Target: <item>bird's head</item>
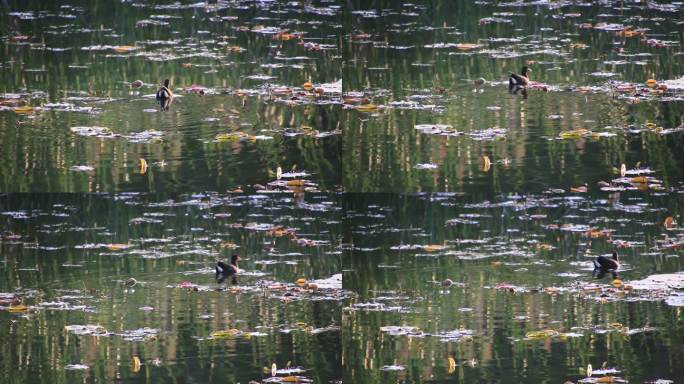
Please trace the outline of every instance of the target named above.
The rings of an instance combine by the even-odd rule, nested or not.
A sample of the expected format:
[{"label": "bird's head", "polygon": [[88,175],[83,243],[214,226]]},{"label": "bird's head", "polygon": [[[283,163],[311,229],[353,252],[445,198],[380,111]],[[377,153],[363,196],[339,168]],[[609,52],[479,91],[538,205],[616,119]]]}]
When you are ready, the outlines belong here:
[{"label": "bird's head", "polygon": [[618,257],[619,259],[617,252],[614,251],[612,255],[612,258],[616,261],[618,261]]},{"label": "bird's head", "polygon": [[238,254],[233,254],[231,258],[231,264],[236,264],[237,262],[240,258]]}]

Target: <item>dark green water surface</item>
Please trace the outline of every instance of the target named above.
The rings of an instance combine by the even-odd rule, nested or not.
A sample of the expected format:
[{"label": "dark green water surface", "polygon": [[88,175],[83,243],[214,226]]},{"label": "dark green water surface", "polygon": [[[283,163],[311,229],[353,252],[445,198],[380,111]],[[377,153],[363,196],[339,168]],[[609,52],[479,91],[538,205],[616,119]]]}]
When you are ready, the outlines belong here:
[{"label": "dark green water surface", "polygon": [[[337,42],[342,31],[334,4],[303,5],[259,2],[200,4],[161,1],[140,3],[99,1],[54,2],[18,1],[2,6],[0,37],[0,99],[6,103],[0,109],[0,190],[5,191],[85,192],[142,191],[168,192],[232,189],[275,180],[276,167],[306,171],[317,189],[333,190],[340,185],[339,94],[306,92],[302,87],[308,80],[316,87],[341,80]],[[162,113],[153,96],[164,79],[169,78],[176,95],[168,111]],[[106,134],[82,135],[71,130],[75,127],[105,127]],[[217,141],[217,135],[239,132],[252,137],[236,141]],[[299,37],[285,40],[276,36],[286,30]],[[33,108],[30,112],[18,112],[13,102]],[[140,171],[139,162],[142,157],[149,164],[145,173]],[[137,79],[145,84],[134,90],[129,85]],[[286,88],[296,93],[273,93]]]},{"label": "dark green water surface", "polygon": [[[272,363],[279,369],[299,367],[305,372],[288,374],[319,383],[341,379],[340,315],[342,303],[339,243],[341,236],[340,205],[335,196],[309,196],[301,201],[281,196],[181,196],[171,199],[142,195],[12,195],[0,197],[0,226],[2,230],[0,266],[0,299],[4,300],[0,312],[0,370],[3,383],[140,382],[256,382],[269,378]],[[238,265],[243,270],[236,281],[219,286],[214,279],[214,260],[227,258],[234,252],[243,256]],[[299,278],[320,282],[317,290],[305,290],[294,284]],[[27,308],[13,312],[7,301],[22,300]],[[291,235],[278,234],[276,230],[288,230]],[[137,369],[133,357],[140,359]]]}]

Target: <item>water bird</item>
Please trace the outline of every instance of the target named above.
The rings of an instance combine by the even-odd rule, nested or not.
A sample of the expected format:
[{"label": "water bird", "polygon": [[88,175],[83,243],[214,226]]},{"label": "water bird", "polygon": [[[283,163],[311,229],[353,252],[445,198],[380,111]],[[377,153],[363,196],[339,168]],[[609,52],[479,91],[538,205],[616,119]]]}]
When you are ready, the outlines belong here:
[{"label": "water bird", "polygon": [[619,258],[617,252],[612,252],[612,257],[600,256],[596,257],[593,261],[594,267],[594,274],[597,278],[601,278],[609,271],[615,279],[617,276],[617,271],[620,267]]},{"label": "water bird", "polygon": [[131,88],[136,89],[142,87],[144,84],[142,80],[134,80],[130,85]]},{"label": "water bird", "polygon": [[480,87],[486,84],[486,79],[485,79],[481,77],[473,81],[473,83],[476,87]]},{"label": "water bird", "polygon": [[161,110],[168,110],[170,105],[173,98],[173,93],[170,88],[170,79],[165,79],[162,87],[160,87],[156,94],[156,100],[160,102]]},{"label": "water bird", "polygon": [[217,281],[218,280],[219,284],[223,282],[228,276],[232,276],[234,282],[236,276],[240,270],[236,262],[241,258],[237,254],[233,254],[231,258],[230,264],[226,264],[225,262],[221,261],[217,261],[215,268],[216,276]]},{"label": "water bird", "polygon": [[516,94],[517,92],[525,89],[529,82],[529,77],[528,72],[531,72],[531,69],[527,66],[523,66],[520,75],[513,73],[510,74],[509,81],[509,93]]}]

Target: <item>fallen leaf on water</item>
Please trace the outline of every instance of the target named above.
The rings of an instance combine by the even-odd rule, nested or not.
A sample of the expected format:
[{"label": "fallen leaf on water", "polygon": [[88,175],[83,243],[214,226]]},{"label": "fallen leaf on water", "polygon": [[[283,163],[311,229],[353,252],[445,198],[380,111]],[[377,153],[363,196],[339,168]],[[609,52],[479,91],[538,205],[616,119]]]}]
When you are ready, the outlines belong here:
[{"label": "fallen leaf on water", "polygon": [[134,373],[136,373],[140,371],[141,367],[141,362],[138,356],[134,356],[133,359],[133,364],[132,369]]},{"label": "fallen leaf on water", "polygon": [[291,180],[287,181],[286,185],[289,186],[296,186],[294,187],[304,186],[305,184],[305,180],[299,179],[295,179],[297,180]]},{"label": "fallen leaf on water", "polygon": [[560,137],[563,139],[567,139],[580,138],[587,135],[591,134],[591,131],[584,129],[580,128],[580,129],[571,130],[569,131],[561,132]]},{"label": "fallen leaf on water", "polygon": [[491,167],[491,161],[489,157],[485,155],[482,157],[483,165],[482,169],[484,172],[488,172]]},{"label": "fallen leaf on water", "polygon": [[543,339],[556,336],[560,334],[556,331],[551,329],[547,329],[545,330],[537,331],[533,331],[526,333],[526,338],[529,339]]},{"label": "fallen leaf on water", "polygon": [[19,106],[21,107],[17,107],[13,108],[14,112],[20,114],[28,114],[34,112],[34,108],[29,106]]},{"label": "fallen leaf on water", "polygon": [[139,173],[141,174],[145,174],[147,170],[148,166],[146,159],[140,158],[140,164]]},{"label": "fallen leaf on water", "polygon": [[455,47],[460,50],[469,50],[477,48],[479,48],[481,45],[473,43],[460,43],[455,45]]},{"label": "fallen leaf on water", "polygon": [[452,373],[455,371],[456,365],[455,359],[451,357],[449,357],[448,360],[448,373]]},{"label": "fallen leaf on water", "polygon": [[377,110],[378,108],[378,106],[374,104],[363,104],[365,105],[360,105],[355,107],[358,111],[363,112],[373,112]]},{"label": "fallen leaf on water", "polygon": [[673,227],[676,226],[676,221],[672,218],[674,217],[668,216],[663,222],[663,226],[668,229]]},{"label": "fallen leaf on water", "polygon": [[116,46],[112,47],[113,50],[119,53],[124,53],[132,51],[138,49],[134,46],[124,45],[122,46]]},{"label": "fallen leaf on water", "polygon": [[576,193],[583,193],[587,192],[588,188],[585,186],[579,186],[577,187],[571,187],[570,190],[571,192]]},{"label": "fallen leaf on water", "polygon": [[228,329],[226,330],[221,330],[215,331],[210,334],[211,337],[216,339],[227,338],[231,338],[241,333],[238,329]]},{"label": "fallen leaf on water", "polygon": [[123,250],[129,247],[129,245],[127,244],[123,244],[113,243],[107,245],[107,248],[112,251],[116,251]]},{"label": "fallen leaf on water", "polygon": [[16,313],[25,312],[28,310],[28,306],[21,304],[19,305],[12,305],[8,307],[8,311],[11,313]]},{"label": "fallen leaf on water", "polygon": [[271,370],[271,376],[276,376],[277,372],[277,368],[276,363],[272,363]]},{"label": "fallen leaf on water", "polygon": [[445,247],[442,245],[426,245],[422,248],[426,251],[429,252],[435,252],[443,250]]}]

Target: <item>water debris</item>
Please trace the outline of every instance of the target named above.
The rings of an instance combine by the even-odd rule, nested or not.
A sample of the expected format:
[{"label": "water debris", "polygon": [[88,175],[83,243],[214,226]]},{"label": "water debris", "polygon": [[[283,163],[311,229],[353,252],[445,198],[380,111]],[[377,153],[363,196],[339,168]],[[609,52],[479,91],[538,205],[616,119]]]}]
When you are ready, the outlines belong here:
[{"label": "water debris", "polygon": [[82,364],[67,364],[69,365],[65,365],[64,368],[66,370],[88,370],[90,367],[88,365]]},{"label": "water debris", "polygon": [[379,369],[382,371],[401,371],[405,370],[405,367],[401,365],[386,365],[382,367]]}]

